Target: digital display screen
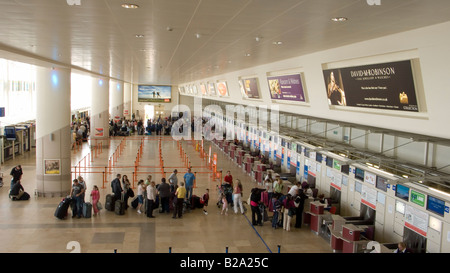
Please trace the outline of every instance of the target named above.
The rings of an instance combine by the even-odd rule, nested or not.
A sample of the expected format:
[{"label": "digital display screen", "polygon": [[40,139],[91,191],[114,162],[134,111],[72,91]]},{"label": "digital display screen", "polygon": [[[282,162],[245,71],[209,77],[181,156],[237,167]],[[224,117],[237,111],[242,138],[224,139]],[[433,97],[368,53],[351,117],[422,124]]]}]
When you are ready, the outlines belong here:
[{"label": "digital display screen", "polygon": [[364,181],[364,170],[357,168],[356,167],[355,174],[355,178],[359,180]]},{"label": "digital display screen", "polygon": [[302,150],[302,146],[301,145],[297,145],[297,153],[300,154],[301,154]]},{"label": "digital display screen", "polygon": [[377,176],[376,181],[376,188],[381,190],[385,192],[387,192],[387,179],[383,178],[384,177]]},{"label": "digital display screen", "polygon": [[349,165],[342,165],[341,168],[341,172],[347,174],[348,176],[349,172]]},{"label": "digital display screen", "polygon": [[329,157],[327,157],[326,160],[326,166],[331,167],[329,168],[333,168],[333,158]]},{"label": "digital display screen", "polygon": [[316,161],[318,162],[322,162],[322,154],[318,153],[316,153]]},{"label": "digital display screen", "polygon": [[441,216],[444,216],[445,208],[445,201],[442,200],[429,195],[427,197],[427,204],[426,208],[427,210],[435,213]]},{"label": "digital display screen", "polygon": [[404,186],[400,184],[397,184],[396,187],[396,191],[395,196],[400,198],[406,201],[410,200],[409,199],[409,188]]}]

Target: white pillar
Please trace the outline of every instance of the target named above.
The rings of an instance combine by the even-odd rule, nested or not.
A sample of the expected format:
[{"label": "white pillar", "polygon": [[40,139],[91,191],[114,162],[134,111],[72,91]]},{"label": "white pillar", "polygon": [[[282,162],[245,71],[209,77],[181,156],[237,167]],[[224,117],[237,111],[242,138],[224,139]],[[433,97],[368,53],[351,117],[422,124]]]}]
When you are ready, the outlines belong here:
[{"label": "white pillar", "polygon": [[91,109],[90,134],[91,146],[98,145],[101,141],[102,147],[109,147],[109,79],[95,77],[97,78],[92,78],[92,94]]},{"label": "white pillar", "polygon": [[131,119],[132,117],[132,94],[132,85],[129,83],[124,83],[124,117],[128,118],[126,119]]},{"label": "white pillar", "polygon": [[71,83],[71,73],[70,69],[62,68],[50,68],[38,67],[37,72],[36,89],[37,93],[36,98],[37,105],[36,109],[36,187],[38,196],[64,196],[70,193],[71,185],[71,131],[70,127],[71,117],[71,105],[70,101]]},{"label": "white pillar", "polygon": [[124,114],[124,86],[123,82],[121,82],[111,81],[109,90],[110,94],[110,113],[112,118],[116,121],[120,120],[123,118]]}]

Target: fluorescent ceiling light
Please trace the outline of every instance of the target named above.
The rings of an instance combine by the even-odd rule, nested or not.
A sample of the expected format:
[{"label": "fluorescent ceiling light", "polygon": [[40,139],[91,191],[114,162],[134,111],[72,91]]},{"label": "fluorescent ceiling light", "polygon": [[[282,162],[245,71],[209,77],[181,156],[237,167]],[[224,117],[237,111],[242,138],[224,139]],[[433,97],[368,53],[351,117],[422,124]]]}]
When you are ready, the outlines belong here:
[{"label": "fluorescent ceiling light", "polygon": [[135,4],[133,4],[125,3],[121,5],[123,8],[130,9],[135,9],[139,8],[139,6]]},{"label": "fluorescent ceiling light", "polygon": [[332,21],[337,22],[343,22],[349,20],[347,18],[343,17],[335,17],[331,19]]}]

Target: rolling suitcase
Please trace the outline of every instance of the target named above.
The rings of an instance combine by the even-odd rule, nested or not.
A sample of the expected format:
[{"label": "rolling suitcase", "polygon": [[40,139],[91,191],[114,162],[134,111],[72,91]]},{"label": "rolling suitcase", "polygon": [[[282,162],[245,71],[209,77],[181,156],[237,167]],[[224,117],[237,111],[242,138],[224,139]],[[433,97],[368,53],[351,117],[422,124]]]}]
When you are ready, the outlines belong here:
[{"label": "rolling suitcase", "polygon": [[84,202],[86,203],[83,203],[82,214],[84,218],[91,218],[92,214],[92,203],[88,202]]},{"label": "rolling suitcase", "polygon": [[123,193],[120,200],[116,200],[114,206],[114,208],[115,214],[120,215],[124,215],[125,211],[125,206]]},{"label": "rolling suitcase", "polygon": [[138,204],[138,198],[137,197],[131,202],[131,206],[135,209],[137,208]]},{"label": "rolling suitcase", "polygon": [[114,195],[110,194],[107,194],[106,197],[105,205],[105,209],[109,211],[114,211]]},{"label": "rolling suitcase", "polygon": [[67,197],[63,199],[62,200],[59,204],[54,214],[54,216],[58,218],[59,219],[63,219],[67,216],[68,212],[68,209],[70,205],[72,200],[70,197]]}]

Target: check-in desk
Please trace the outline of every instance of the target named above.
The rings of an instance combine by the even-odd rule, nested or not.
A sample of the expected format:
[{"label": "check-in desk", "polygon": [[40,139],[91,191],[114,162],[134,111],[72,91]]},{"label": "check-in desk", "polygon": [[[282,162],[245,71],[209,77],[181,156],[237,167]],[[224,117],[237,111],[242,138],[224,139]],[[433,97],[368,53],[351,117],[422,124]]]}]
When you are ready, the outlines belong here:
[{"label": "check-in desk", "polygon": [[370,241],[361,234],[365,233],[372,226],[364,225],[357,225],[350,223],[346,223],[346,219],[338,215],[333,215],[333,223],[330,227],[331,235],[331,239],[330,243],[332,248],[334,252],[351,253],[359,253],[363,252],[366,248],[367,244]]},{"label": "check-in desk", "polygon": [[228,154],[229,153],[230,145],[231,142],[229,141],[224,141],[223,144],[223,149],[224,153]]},{"label": "check-in desk", "polygon": [[308,213],[309,213],[310,217],[310,227],[311,231],[315,233],[317,235],[319,235],[319,231],[323,218],[323,216],[326,211],[324,211],[325,205],[321,203],[318,201],[314,201],[310,203],[310,209]]},{"label": "check-in desk", "polygon": [[253,174],[252,173],[253,165],[255,161],[255,157],[248,155],[245,158],[245,172],[249,175]]},{"label": "check-in desk", "polygon": [[246,152],[244,150],[238,149],[236,155],[236,164],[237,162],[238,166],[242,166],[243,160],[243,158]]},{"label": "check-in desk", "polygon": [[229,154],[230,158],[234,159],[234,155],[237,147],[234,143],[231,143],[230,146],[229,150]]}]

